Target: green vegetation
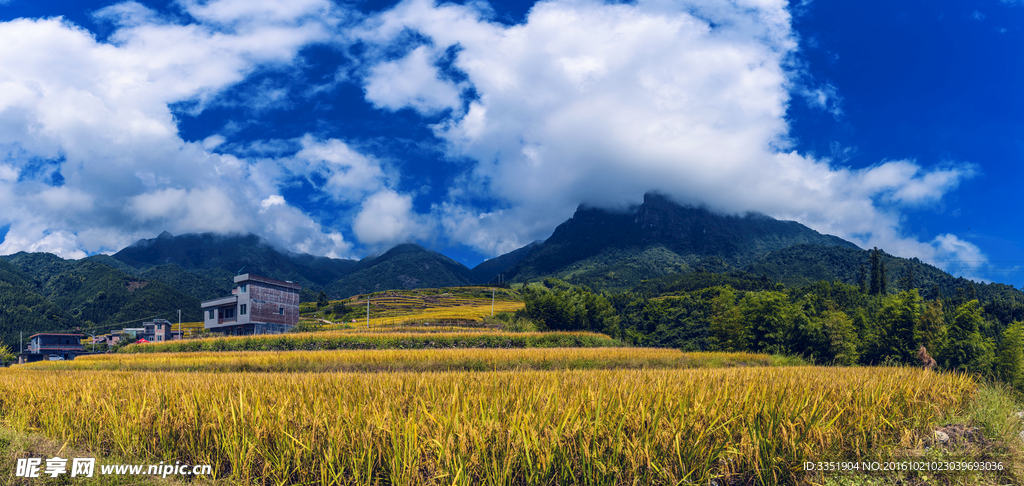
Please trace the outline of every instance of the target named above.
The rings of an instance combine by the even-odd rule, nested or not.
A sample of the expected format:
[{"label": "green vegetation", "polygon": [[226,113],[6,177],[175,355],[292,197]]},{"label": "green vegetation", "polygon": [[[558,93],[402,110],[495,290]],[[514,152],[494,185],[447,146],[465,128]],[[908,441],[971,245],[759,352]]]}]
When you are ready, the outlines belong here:
[{"label": "green vegetation", "polygon": [[526,305],[516,316],[536,322],[539,329],[600,332],[634,345],[678,348],[685,351],[739,351],[800,356],[819,365],[887,364],[922,365],[918,354],[922,345],[942,369],[966,371],[1000,378],[1024,386],[1024,326],[1015,318],[1024,312],[1024,302],[996,298],[985,303],[967,296],[976,294],[963,287],[951,297],[923,298],[917,289],[881,294],[881,284],[865,289],[857,285],[823,281],[799,288],[789,288],[749,274],[718,275],[700,272],[643,284],[628,293],[596,293],[588,288],[553,279],[520,290]]},{"label": "green vegetation", "polygon": [[365,259],[356,264],[351,272],[329,284],[326,288],[328,294],[336,296],[348,296],[392,289],[406,289],[448,287],[473,284],[473,277],[469,269],[445,256],[412,244],[403,244],[395,247],[382,255]]}]

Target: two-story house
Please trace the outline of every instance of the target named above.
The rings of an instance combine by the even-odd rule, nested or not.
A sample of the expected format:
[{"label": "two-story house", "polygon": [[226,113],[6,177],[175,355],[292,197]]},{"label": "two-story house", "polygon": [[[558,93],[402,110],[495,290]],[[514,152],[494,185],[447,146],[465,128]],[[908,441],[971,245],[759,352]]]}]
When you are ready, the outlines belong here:
[{"label": "two-story house", "polygon": [[48,333],[38,333],[29,337],[29,344],[27,350],[19,355],[19,363],[51,359],[61,359],[70,360],[77,356],[86,352],[82,341],[84,334]]},{"label": "two-story house", "polygon": [[155,319],[151,322],[144,322],[142,332],[138,333],[137,337],[145,339],[150,342],[162,342],[172,340],[180,340],[182,337],[182,332],[172,330],[173,324],[165,319]]},{"label": "two-story house", "polygon": [[205,329],[230,335],[275,334],[286,332],[298,324],[301,285],[292,282],[277,280],[250,274],[243,274],[233,278],[236,285],[230,296],[202,302]]}]

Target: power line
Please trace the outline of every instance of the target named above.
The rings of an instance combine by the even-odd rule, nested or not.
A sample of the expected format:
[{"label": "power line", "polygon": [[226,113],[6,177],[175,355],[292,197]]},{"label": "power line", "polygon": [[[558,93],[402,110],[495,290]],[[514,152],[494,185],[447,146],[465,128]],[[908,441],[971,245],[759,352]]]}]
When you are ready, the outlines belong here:
[{"label": "power line", "polygon": [[[118,327],[124,324],[127,324],[138,321],[145,321],[150,319],[154,319],[162,316],[166,316],[168,314],[159,314],[143,318],[139,318],[122,322],[99,325],[94,326],[85,328],[77,327],[79,328],[69,328],[65,329],[65,330],[84,331],[106,328],[111,327]],[[59,332],[64,330],[52,331],[50,332]]]}]

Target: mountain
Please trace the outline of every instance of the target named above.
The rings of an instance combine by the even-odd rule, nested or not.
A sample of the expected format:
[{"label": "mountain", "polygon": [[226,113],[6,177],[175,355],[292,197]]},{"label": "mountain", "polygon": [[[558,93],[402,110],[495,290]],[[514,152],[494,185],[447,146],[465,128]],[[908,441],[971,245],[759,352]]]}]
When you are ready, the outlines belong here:
[{"label": "mountain", "polygon": [[557,227],[550,238],[532,249],[516,263],[508,268],[507,280],[524,281],[554,276],[598,288],[624,289],[632,287],[644,279],[698,269],[717,271],[742,268],[768,253],[798,244],[814,244],[860,250],[855,244],[834,236],[821,234],[796,222],[778,220],[753,212],[742,216],[716,214],[705,208],[679,205],[658,194],[646,194],[642,205],[625,212],[616,212],[580,206],[572,218]]},{"label": "mountain", "polygon": [[379,256],[366,258],[358,262],[350,273],[332,282],[327,288],[327,294],[334,296],[346,297],[357,294],[392,289],[405,289],[462,286],[474,283],[473,273],[465,266],[439,253],[427,250],[417,244],[401,244]]},{"label": "mountain", "polygon": [[49,301],[37,291],[32,277],[13,264],[4,259],[0,259],[0,341],[17,353],[20,338],[26,338],[35,333],[58,329],[63,329],[76,325],[78,321],[60,307]]},{"label": "mountain", "polygon": [[[745,272],[755,276],[762,276],[790,287],[797,288],[819,281],[837,281],[858,286],[862,265],[865,272],[870,272],[870,251],[833,246],[809,245],[795,245],[769,253],[745,268]],[[983,301],[1006,299],[1024,302],[1024,294],[1009,285],[997,283],[977,283],[962,277],[955,277],[936,267],[914,258],[907,259],[890,255],[882,251],[879,258],[885,267],[887,291],[892,292],[911,287],[920,289],[923,296],[933,298],[941,296],[948,298],[956,297],[960,293],[966,293],[965,298],[979,298]]]},{"label": "mountain", "polygon": [[[162,279],[186,286],[194,294],[209,298],[229,292],[233,284],[232,277],[240,273],[253,273],[280,280],[289,280],[303,285],[303,300],[315,300],[316,294],[332,282],[353,269],[358,261],[313,256],[305,254],[287,254],[279,251],[253,234],[224,236],[211,233],[175,235],[165,232],[155,238],[142,240],[114,254],[113,258],[140,271],[148,271],[160,266],[173,265],[156,271]],[[175,267],[191,272],[191,276],[178,271]]]},{"label": "mountain", "polygon": [[[482,262],[476,266],[471,270],[474,282],[481,283],[497,283],[499,275],[503,273],[529,255],[540,246],[541,242],[536,241],[525,246],[502,255]],[[507,280],[503,274],[500,280],[505,281]]]},{"label": "mountain", "polygon": [[[155,238],[141,240],[111,256],[99,255],[69,261],[48,253],[20,253],[0,257],[0,340],[15,346],[16,331],[34,332],[112,325],[155,316],[172,318],[180,308],[184,320],[199,320],[199,302],[229,294],[236,273],[253,273],[302,284],[302,301],[314,301],[322,290],[332,299],[381,290],[455,286],[493,283],[498,275],[506,282],[524,282],[553,277],[603,290],[630,290],[645,295],[727,284],[749,290],[800,287],[821,280],[858,284],[862,266],[869,266],[870,252],[834,236],[824,235],[793,221],[779,221],[760,214],[721,215],[700,207],[679,205],[659,195],[647,194],[642,205],[618,212],[580,206],[572,218],[559,225],[550,237],[479,264],[471,270],[444,255],[413,244],[401,244],[380,255],[359,260],[337,259],[279,251],[255,235],[188,234],[175,236],[165,232]],[[916,260],[883,255],[890,293],[908,284],[907,276],[927,296],[984,298],[987,311],[1016,319],[1024,307],[1024,294],[1008,285],[973,283]]]},{"label": "mountain", "polygon": [[402,288],[439,287],[467,285],[475,281],[469,269],[447,257],[414,244],[398,245],[382,255],[359,260],[339,259],[281,252],[254,235],[225,236],[208,233],[175,236],[165,232],[156,238],[142,240],[114,254],[113,259],[136,270],[140,276],[161,281],[201,299],[210,299],[229,293],[233,285],[233,276],[239,273],[253,273],[281,280],[290,280],[302,285],[302,301],[313,301],[322,290],[331,298],[342,298],[363,292]]},{"label": "mountain", "polygon": [[21,333],[26,337],[37,332],[81,330],[102,333],[140,319],[158,317],[174,319],[179,308],[185,321],[202,319],[198,299],[160,281],[142,278],[137,270],[107,256],[100,255],[79,260],[65,260],[48,253],[19,253],[0,258],[0,340],[16,350]]}]

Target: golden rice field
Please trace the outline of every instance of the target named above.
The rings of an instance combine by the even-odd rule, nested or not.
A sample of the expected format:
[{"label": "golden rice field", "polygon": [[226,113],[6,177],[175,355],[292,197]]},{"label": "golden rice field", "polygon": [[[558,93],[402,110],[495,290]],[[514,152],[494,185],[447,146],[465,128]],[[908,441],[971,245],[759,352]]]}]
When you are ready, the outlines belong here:
[{"label": "golden rice field", "polygon": [[524,302],[506,301],[494,302],[493,308],[489,302],[483,305],[463,305],[455,307],[439,307],[416,310],[401,314],[386,315],[379,317],[371,317],[368,321],[364,319],[357,319],[353,322],[323,326],[324,330],[371,327],[396,326],[408,323],[421,322],[435,322],[480,321],[494,313],[507,312],[514,312],[524,307]]},{"label": "golden rice field", "polygon": [[[516,292],[509,289],[475,288],[427,289],[388,291],[367,295],[358,295],[342,301],[332,301],[331,305],[321,310],[312,303],[305,303],[300,306],[302,317],[320,323],[323,318],[335,315],[330,310],[335,302],[343,302],[351,309],[365,308],[369,299],[369,327],[396,326],[412,323],[467,322],[478,322],[495,313],[517,311],[525,306]],[[350,313],[347,321],[327,325],[325,329],[344,329],[367,326],[365,315],[354,319]],[[495,295],[492,300],[491,290]]]},{"label": "golden rice field", "polygon": [[363,349],[474,348],[596,347],[620,347],[622,343],[606,335],[586,332],[506,332],[498,331],[425,333],[421,332],[376,332],[368,333],[331,331],[329,332],[293,333],[270,335],[221,337],[160,342],[128,345],[119,349],[117,353],[146,353],[212,351],[281,351],[306,350]]},{"label": "golden rice field", "polygon": [[354,350],[263,352],[211,352],[124,354],[107,354],[83,356],[71,361],[45,361],[21,365],[21,369],[44,370],[170,371],[203,372],[308,372],[483,371],[518,370],[684,368],[742,366],[768,366],[779,363],[777,358],[763,354],[741,353],[686,353],[673,349],[643,348],[541,348],[495,349],[473,348],[475,349]]},{"label": "golden rice field", "polygon": [[365,319],[356,319],[352,322],[325,325],[324,329],[337,329],[399,325],[411,322],[440,322],[479,321],[488,316],[500,312],[514,312],[523,308],[523,302],[509,302],[496,302],[493,309],[489,302],[484,305],[465,305],[457,307],[437,307],[417,310],[398,315],[387,315],[379,317],[371,317],[369,321]]},{"label": "golden rice field", "polygon": [[708,484],[710,478],[728,475],[743,484],[785,484],[801,480],[803,461],[888,459],[902,449],[918,446],[943,413],[963,408],[978,385],[968,376],[901,368],[753,367],[749,368],[392,373],[197,373],[68,370],[41,371],[17,368],[0,371],[0,419],[18,429],[39,431],[63,443],[126,456],[213,465],[217,475],[250,484],[388,484],[392,485],[549,484]]}]

